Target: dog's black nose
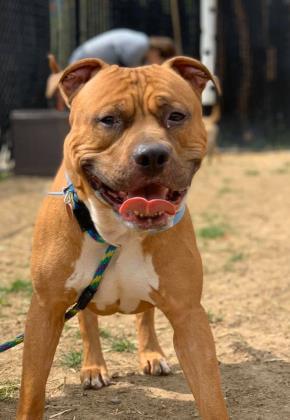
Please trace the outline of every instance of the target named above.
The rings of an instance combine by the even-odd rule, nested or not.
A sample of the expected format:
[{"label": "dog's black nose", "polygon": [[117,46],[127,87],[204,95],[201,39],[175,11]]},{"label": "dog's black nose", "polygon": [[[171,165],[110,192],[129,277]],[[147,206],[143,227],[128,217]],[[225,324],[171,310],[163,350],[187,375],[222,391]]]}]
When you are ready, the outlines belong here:
[{"label": "dog's black nose", "polygon": [[133,157],[138,166],[144,171],[154,174],[160,172],[168,161],[170,157],[170,149],[166,145],[160,144],[142,144],[138,145],[133,154]]}]

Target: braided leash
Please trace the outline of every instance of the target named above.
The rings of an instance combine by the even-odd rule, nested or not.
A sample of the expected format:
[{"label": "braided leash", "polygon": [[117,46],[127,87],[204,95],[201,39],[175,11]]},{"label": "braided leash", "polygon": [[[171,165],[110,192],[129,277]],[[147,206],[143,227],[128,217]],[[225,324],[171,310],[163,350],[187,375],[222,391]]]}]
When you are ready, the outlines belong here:
[{"label": "braided leash", "polygon": [[[105,272],[112,258],[116,251],[117,247],[109,244],[105,251],[104,257],[100,262],[97,268],[90,284],[83,291],[79,297],[76,304],[65,313],[64,320],[66,322],[77,314],[81,310],[85,309],[95,294],[103,278]],[[100,243],[104,244],[105,242],[96,230],[90,218],[89,212],[83,203],[79,200],[72,183],[70,183],[64,190],[63,192],[51,193],[49,195],[64,195],[64,203],[70,206],[83,232],[86,232],[95,240]],[[0,345],[0,353],[16,346],[24,341],[24,334],[20,334],[13,340],[5,342]]]},{"label": "braided leash", "polygon": [[106,250],[104,258],[101,261],[89,286],[86,287],[81,294],[76,304],[70,309],[65,313],[65,322],[73,317],[81,310],[85,309],[85,308],[91,300],[95,294],[100,284],[103,277],[104,273],[112,258],[117,248],[113,245],[109,245]]},{"label": "braided leash", "polygon": [[14,340],[9,341],[5,342],[4,343],[0,345],[0,353],[5,351],[16,346],[24,341],[24,334],[19,334],[21,335],[16,336]]}]

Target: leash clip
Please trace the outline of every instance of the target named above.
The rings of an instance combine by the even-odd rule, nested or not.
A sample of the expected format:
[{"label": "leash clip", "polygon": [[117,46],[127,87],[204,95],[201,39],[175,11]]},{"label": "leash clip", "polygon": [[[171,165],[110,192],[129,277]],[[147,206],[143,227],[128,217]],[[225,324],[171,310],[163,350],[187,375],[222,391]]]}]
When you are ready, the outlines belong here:
[{"label": "leash clip", "polygon": [[70,207],[72,211],[74,209],[76,201],[77,201],[77,197],[76,195],[72,184],[69,185],[63,189],[64,199],[64,203]]}]

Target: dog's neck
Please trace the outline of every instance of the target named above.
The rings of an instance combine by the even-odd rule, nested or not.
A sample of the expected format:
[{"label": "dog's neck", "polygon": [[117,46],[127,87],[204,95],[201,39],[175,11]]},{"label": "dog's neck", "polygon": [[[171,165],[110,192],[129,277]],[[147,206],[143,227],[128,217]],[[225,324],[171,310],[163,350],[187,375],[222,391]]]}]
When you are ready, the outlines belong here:
[{"label": "dog's neck", "polygon": [[148,232],[142,232],[131,229],[119,220],[118,216],[109,208],[98,200],[98,198],[91,195],[85,202],[88,209],[93,222],[98,232],[106,242],[118,246],[125,245],[128,241],[133,239],[142,241],[147,235],[148,237]]}]

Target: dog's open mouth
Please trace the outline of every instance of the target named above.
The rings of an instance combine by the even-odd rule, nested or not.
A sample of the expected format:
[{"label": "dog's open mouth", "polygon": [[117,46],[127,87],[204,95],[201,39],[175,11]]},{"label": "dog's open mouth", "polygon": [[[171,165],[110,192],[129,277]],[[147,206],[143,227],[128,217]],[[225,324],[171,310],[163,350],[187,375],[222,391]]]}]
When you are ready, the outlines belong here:
[{"label": "dog's open mouth", "polygon": [[126,222],[140,229],[146,230],[151,229],[161,229],[169,224],[170,219],[175,215],[188,189],[178,191],[174,191],[169,188],[158,183],[152,183],[138,189],[127,191],[118,191],[114,190],[105,184],[96,176],[90,173],[86,173],[88,181],[98,197],[110,205],[117,214]]}]

